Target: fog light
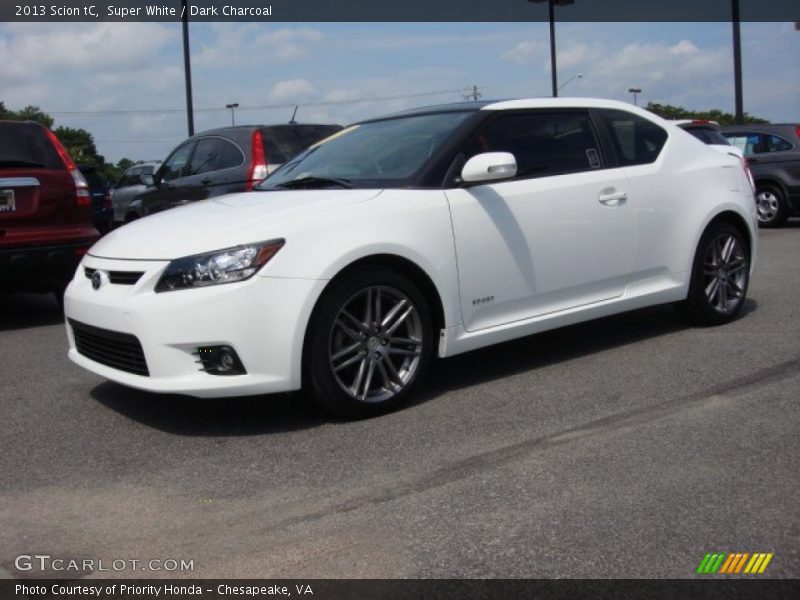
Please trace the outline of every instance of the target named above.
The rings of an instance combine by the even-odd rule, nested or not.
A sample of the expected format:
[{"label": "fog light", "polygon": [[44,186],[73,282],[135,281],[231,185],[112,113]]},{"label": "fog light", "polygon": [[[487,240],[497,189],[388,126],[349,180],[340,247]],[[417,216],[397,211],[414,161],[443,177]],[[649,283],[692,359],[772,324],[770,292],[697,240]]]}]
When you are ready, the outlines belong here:
[{"label": "fog light", "polygon": [[199,358],[198,362],[202,365],[202,370],[213,375],[242,375],[247,373],[236,352],[231,346],[224,345],[222,346],[208,346],[198,347],[197,352],[193,353]]}]

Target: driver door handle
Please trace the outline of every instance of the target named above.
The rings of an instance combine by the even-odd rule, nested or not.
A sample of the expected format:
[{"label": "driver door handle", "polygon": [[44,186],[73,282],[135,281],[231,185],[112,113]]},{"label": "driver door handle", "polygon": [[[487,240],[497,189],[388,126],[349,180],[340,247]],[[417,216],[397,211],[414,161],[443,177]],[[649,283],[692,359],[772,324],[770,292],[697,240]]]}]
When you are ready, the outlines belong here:
[{"label": "driver door handle", "polygon": [[205,178],[201,180],[201,184],[206,185],[208,185],[212,183],[212,178]]},{"label": "driver door handle", "polygon": [[598,201],[607,206],[617,206],[624,203],[627,199],[627,194],[624,192],[616,190],[603,190],[598,196]]}]

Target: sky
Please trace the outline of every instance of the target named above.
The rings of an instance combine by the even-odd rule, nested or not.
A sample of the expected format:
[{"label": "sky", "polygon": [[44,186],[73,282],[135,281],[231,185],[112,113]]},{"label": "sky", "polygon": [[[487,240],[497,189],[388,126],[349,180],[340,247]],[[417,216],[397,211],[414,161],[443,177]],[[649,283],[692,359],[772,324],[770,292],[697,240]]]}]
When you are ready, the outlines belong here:
[{"label": "sky", "polygon": [[[224,105],[237,102],[236,124],[288,123],[297,104],[299,122],[346,123],[407,108],[462,100],[467,89],[476,84],[484,99],[544,96],[551,94],[548,23],[190,23],[190,34],[196,132],[231,124],[231,113]],[[94,136],[99,152],[113,163],[124,157],[136,160],[162,159],[187,136],[181,28],[179,23],[0,23],[0,100],[13,110],[33,103],[54,116],[58,125],[88,129]],[[731,29],[730,23],[557,23],[556,30],[560,95],[612,98],[632,102],[629,87],[642,88],[638,103],[657,102],[699,109],[719,108],[732,113],[734,104]],[[791,23],[742,23],[744,106],[746,112],[777,122],[800,122],[800,34]]]}]

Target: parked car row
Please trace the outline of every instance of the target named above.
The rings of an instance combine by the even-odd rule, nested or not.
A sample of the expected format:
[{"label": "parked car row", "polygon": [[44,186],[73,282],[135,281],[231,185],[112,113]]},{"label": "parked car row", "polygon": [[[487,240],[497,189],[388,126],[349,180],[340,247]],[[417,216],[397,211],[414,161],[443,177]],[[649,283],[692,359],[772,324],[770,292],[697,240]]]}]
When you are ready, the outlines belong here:
[{"label": "parked car row", "polygon": [[225,194],[241,192],[250,190],[285,161],[316,142],[340,130],[340,125],[287,124],[287,125],[227,127],[208,131],[190,138],[174,149],[161,165],[137,165],[125,172],[113,196],[114,218],[117,223],[125,223],[176,206]]},{"label": "parked car row", "polygon": [[54,291],[59,299],[82,256],[99,237],[117,225],[185,203],[225,194],[250,190],[285,161],[312,144],[340,130],[342,126],[297,124],[222,128],[202,133],[180,144],[163,163],[159,161],[137,164],[128,169],[113,188],[94,165],[76,165],[54,134],[47,128],[35,122],[0,121],[0,291]]},{"label": "parked car row", "polygon": [[784,224],[790,216],[800,213],[800,125],[787,124],[765,125],[738,125],[720,126],[716,122],[705,120],[680,120],[673,122],[705,143],[724,153],[734,152],[745,159],[754,181],[759,225],[763,227],[776,227]]},{"label": "parked car row", "polygon": [[775,227],[784,224],[790,216],[800,213],[800,125],[786,124],[767,125],[725,126],[721,128],[722,135],[733,145],[741,149],[748,161],[755,181],[759,223],[765,227]]}]

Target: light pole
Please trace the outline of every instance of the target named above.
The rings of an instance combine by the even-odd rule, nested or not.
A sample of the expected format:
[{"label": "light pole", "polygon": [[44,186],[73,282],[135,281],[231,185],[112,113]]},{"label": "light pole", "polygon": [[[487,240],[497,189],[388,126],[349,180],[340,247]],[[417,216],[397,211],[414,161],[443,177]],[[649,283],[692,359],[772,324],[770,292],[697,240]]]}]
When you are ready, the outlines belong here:
[{"label": "light pole", "polygon": [[557,81],[556,41],[555,36],[555,5],[564,6],[574,4],[574,0],[527,0],[530,2],[537,3],[548,2],[549,20],[550,42],[551,68],[552,92],[552,97],[557,97],[559,88]]},{"label": "light pole", "polygon": [[739,0],[731,0],[732,12],[733,53],[734,65],[734,81],[735,103],[735,124],[742,124],[744,120],[743,111],[742,63],[741,54],[740,15],[739,8]]},{"label": "light pole", "polygon": [[226,104],[225,106],[226,108],[231,110],[231,120],[232,126],[235,126],[235,109],[239,107],[239,103],[232,103],[230,104]]},{"label": "light pole", "polygon": [[637,99],[637,95],[641,93],[642,89],[640,88],[632,87],[627,91],[633,95],[633,100],[635,105],[638,105]]},{"label": "light pole", "polygon": [[559,87],[557,91],[560,91],[565,87],[571,82],[576,79],[581,79],[585,76],[584,75],[583,73],[579,73],[571,77],[564,83],[560,86]]},{"label": "light pole", "polygon": [[189,40],[188,21],[187,0],[182,0],[182,7],[183,13],[182,23],[183,45],[185,84],[188,132],[190,137],[194,135],[193,105],[192,92],[191,70]]}]

